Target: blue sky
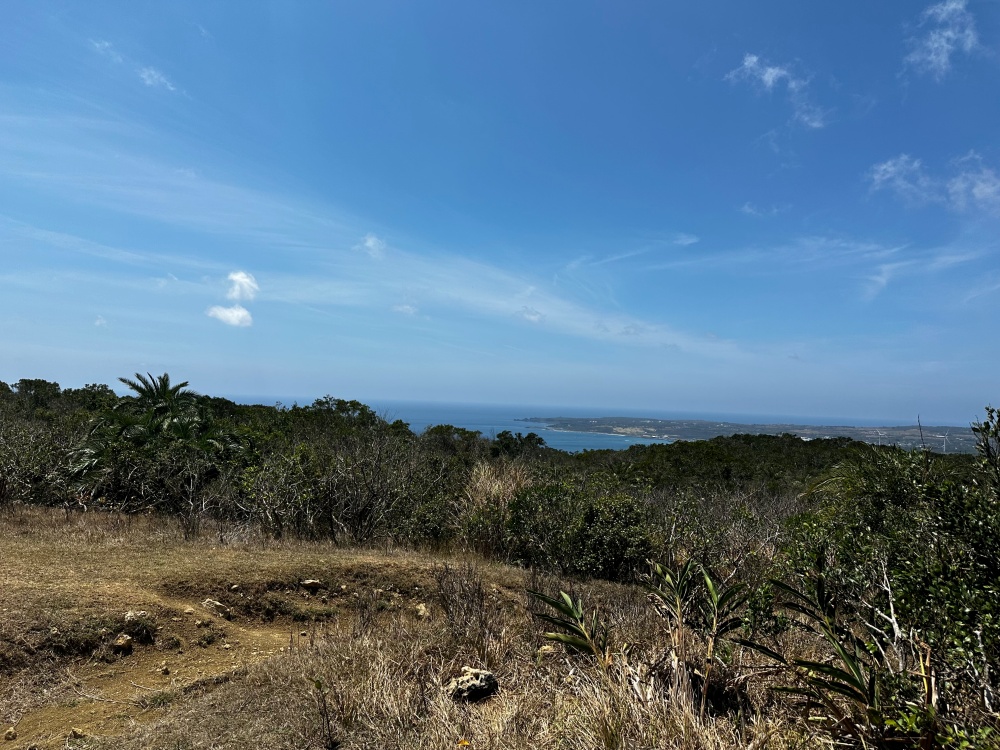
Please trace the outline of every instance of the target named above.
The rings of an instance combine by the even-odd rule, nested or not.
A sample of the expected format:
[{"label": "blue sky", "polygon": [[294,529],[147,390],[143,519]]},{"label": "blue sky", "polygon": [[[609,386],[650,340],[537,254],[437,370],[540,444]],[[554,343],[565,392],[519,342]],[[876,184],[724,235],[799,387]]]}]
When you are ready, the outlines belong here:
[{"label": "blue sky", "polygon": [[997,0],[846,2],[420,2],[58,2],[7,0],[0,41],[0,380],[41,377],[72,387],[138,372],[167,373],[211,394],[459,401],[764,414],[819,415],[967,423],[998,399],[1000,286],[1000,7]]}]

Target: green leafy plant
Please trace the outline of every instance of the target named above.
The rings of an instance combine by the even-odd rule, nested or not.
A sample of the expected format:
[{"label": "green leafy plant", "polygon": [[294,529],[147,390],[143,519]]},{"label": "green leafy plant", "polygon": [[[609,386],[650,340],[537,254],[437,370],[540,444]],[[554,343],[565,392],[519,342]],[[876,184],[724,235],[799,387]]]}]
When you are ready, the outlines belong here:
[{"label": "green leafy plant", "polygon": [[704,717],[712,667],[716,658],[715,651],[718,640],[725,637],[743,625],[743,620],[739,613],[746,601],[745,587],[741,584],[736,584],[727,588],[719,588],[706,569],[702,570],[707,596],[702,606],[705,629],[704,633],[706,641],[704,677],[699,716]]},{"label": "green leafy plant", "polygon": [[[761,653],[782,665],[795,684],[772,688],[777,692],[797,696],[812,721],[817,722],[835,743],[866,748],[933,747],[938,726],[928,657],[922,660],[920,673],[899,672],[890,662],[893,645],[887,642],[882,631],[860,617],[853,617],[849,625],[839,616],[836,598],[825,584],[824,554],[817,555],[809,593],[774,579],[770,584],[786,598],[781,607],[800,616],[797,625],[819,636],[831,653],[831,658],[823,661],[786,657],[760,644],[742,640],[737,642]],[[917,689],[912,677],[917,677],[924,694],[922,701],[903,701],[907,687]]]},{"label": "green leafy plant", "polygon": [[610,635],[609,629],[598,617],[597,612],[592,613],[589,625],[582,606],[582,600],[574,601],[570,595],[560,590],[560,599],[553,598],[539,592],[528,590],[529,594],[555,610],[559,616],[550,615],[545,613],[532,613],[537,617],[559,628],[566,632],[549,632],[542,634],[546,639],[562,643],[572,650],[592,654],[601,668],[606,671],[612,662]]}]

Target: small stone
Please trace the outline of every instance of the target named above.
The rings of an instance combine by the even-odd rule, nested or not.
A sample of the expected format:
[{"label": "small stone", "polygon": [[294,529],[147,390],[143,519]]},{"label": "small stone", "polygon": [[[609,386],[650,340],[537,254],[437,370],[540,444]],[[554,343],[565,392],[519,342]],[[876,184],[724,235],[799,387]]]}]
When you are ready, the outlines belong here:
[{"label": "small stone", "polygon": [[429,617],[430,613],[426,604],[422,602],[415,605],[415,610],[418,617],[425,619]]},{"label": "small stone", "polygon": [[184,609],[184,614],[188,615],[192,615],[195,614],[195,609],[192,607],[188,607]]},{"label": "small stone", "polygon": [[239,591],[240,587],[238,584],[232,584],[229,589],[229,590],[234,592]]},{"label": "small stone", "polygon": [[125,623],[130,623],[142,618],[146,618],[149,616],[147,611],[134,611],[130,610],[125,614],[124,619]]},{"label": "small stone", "polygon": [[322,581],[315,579],[305,579],[300,582],[300,586],[305,589],[312,593],[314,593],[320,589],[323,585]]},{"label": "small stone", "polygon": [[127,655],[132,653],[134,645],[134,641],[132,637],[125,633],[120,633],[111,644],[111,649],[114,654]]},{"label": "small stone", "polygon": [[209,598],[202,602],[201,606],[215,614],[227,620],[231,619],[232,614],[230,609],[220,602]]},{"label": "small stone", "polygon": [[223,644],[220,648],[224,650],[229,650],[232,648],[230,644],[226,643],[227,644]]},{"label": "small stone", "polygon": [[497,692],[499,685],[495,676],[492,672],[472,668],[467,666],[463,666],[461,675],[450,680],[445,689],[455,701],[478,702],[491,696]]},{"label": "small stone", "polygon": [[15,727],[9,727],[4,734],[4,741],[12,741],[17,739],[17,733]]},{"label": "small stone", "polygon": [[70,733],[70,738],[75,739],[81,739],[86,737],[86,733],[81,729],[76,727],[72,727]]}]

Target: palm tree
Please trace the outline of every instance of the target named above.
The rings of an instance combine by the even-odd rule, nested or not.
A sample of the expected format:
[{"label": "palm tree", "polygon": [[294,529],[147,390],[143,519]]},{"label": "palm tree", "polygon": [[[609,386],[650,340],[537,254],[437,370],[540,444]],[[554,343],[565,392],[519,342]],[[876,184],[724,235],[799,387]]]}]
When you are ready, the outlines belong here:
[{"label": "palm tree", "polygon": [[157,377],[147,374],[136,373],[135,380],[123,377],[118,379],[136,393],[134,404],[149,417],[150,426],[155,430],[169,429],[170,424],[189,415],[196,405],[199,394],[187,388],[188,380],[175,385],[171,384],[169,375],[165,373]]}]

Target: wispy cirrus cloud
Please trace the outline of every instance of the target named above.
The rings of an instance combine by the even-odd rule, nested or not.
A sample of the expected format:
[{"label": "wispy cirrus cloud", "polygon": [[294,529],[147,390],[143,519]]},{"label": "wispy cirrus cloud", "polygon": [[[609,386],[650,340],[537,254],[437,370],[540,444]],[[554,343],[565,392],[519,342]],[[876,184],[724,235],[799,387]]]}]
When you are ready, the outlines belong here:
[{"label": "wispy cirrus cloud", "polygon": [[126,64],[133,69],[140,80],[148,87],[161,88],[171,92],[176,91],[176,87],[170,79],[161,71],[154,67],[136,63],[127,59],[123,54],[119,52],[111,42],[101,39],[97,40],[91,39],[90,44],[92,49],[98,54],[118,65]]},{"label": "wispy cirrus cloud", "polygon": [[924,9],[918,24],[924,33],[909,40],[911,51],[904,59],[904,65],[918,72],[926,74],[938,81],[942,80],[951,69],[954,56],[959,53],[969,54],[977,48],[979,43],[974,17],[967,7],[966,0],[945,0]]},{"label": "wispy cirrus cloud", "polygon": [[772,65],[756,54],[746,53],[740,66],[731,71],[725,76],[725,80],[732,82],[746,82],[758,89],[768,93],[783,88],[792,107],[794,120],[809,128],[816,129],[825,128],[828,112],[810,101],[807,91],[809,80],[794,73],[791,65]]},{"label": "wispy cirrus cloud", "polygon": [[139,68],[138,74],[143,83],[150,87],[160,87],[172,92],[177,89],[168,78],[160,71],[152,67],[147,67]]},{"label": "wispy cirrus cloud", "polygon": [[739,208],[740,212],[746,215],[759,218],[772,217],[776,216],[783,211],[788,209],[787,205],[783,206],[773,205],[765,207],[757,204],[751,201],[747,201]]},{"label": "wispy cirrus cloud", "polygon": [[951,206],[960,211],[967,212],[971,211],[986,213],[1000,217],[1000,176],[995,169],[986,166],[981,157],[973,151],[952,163],[958,168],[958,173],[947,181],[947,192]]},{"label": "wispy cirrus cloud", "polygon": [[123,56],[118,52],[111,43],[105,40],[90,40],[90,43],[95,52],[110,59],[116,63],[122,63],[124,60]]},{"label": "wispy cirrus cloud", "polygon": [[929,176],[921,160],[904,153],[880,163],[875,164],[869,171],[868,176],[873,191],[888,190],[892,192],[905,202],[912,205],[920,205],[940,200],[942,195],[939,184]]},{"label": "wispy cirrus cloud", "polygon": [[962,213],[1000,216],[1000,176],[995,169],[987,165],[979,154],[972,152],[950,162],[951,174],[936,176],[928,172],[921,160],[904,153],[874,165],[867,174],[872,191],[888,190],[908,205],[915,206],[930,204],[940,204],[951,210]]},{"label": "wispy cirrus cloud", "polygon": [[212,306],[206,312],[207,315],[216,319],[227,325],[237,327],[250,327],[253,322],[252,316],[250,312],[239,304],[227,307],[219,306]]}]

